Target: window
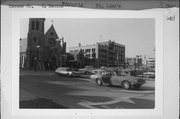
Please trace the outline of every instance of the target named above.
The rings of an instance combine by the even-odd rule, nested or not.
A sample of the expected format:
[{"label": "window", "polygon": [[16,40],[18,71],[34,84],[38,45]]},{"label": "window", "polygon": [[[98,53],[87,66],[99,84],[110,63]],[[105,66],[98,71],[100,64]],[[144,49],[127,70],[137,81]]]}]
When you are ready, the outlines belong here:
[{"label": "window", "polygon": [[94,58],[96,58],[96,53],[93,53],[92,56]]},{"label": "window", "polygon": [[39,23],[40,22],[36,21],[36,30],[39,30]]},{"label": "window", "polygon": [[35,28],[35,23],[36,22],[32,21],[32,26],[31,27],[33,31]]},{"label": "window", "polygon": [[95,52],[95,48],[94,49],[93,47],[92,52]]},{"label": "window", "polygon": [[88,54],[85,56],[90,57],[90,54]]},{"label": "window", "polygon": [[101,75],[107,75],[107,72],[101,72]]},{"label": "window", "polygon": [[86,49],[85,52],[90,52],[90,49]]},{"label": "window", "polygon": [[49,34],[53,35],[55,33],[52,32]]},{"label": "window", "polygon": [[33,37],[33,43],[36,43],[37,42],[37,38],[35,37]]},{"label": "window", "polygon": [[53,38],[49,38],[48,41],[49,46],[52,47],[55,45],[55,39]]}]

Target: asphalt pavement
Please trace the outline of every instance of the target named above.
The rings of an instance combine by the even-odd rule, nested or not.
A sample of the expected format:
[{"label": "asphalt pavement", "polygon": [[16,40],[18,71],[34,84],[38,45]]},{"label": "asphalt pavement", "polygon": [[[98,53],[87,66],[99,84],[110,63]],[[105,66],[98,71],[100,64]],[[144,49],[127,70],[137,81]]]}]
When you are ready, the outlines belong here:
[{"label": "asphalt pavement", "polygon": [[125,90],[118,86],[97,86],[95,82],[88,78],[74,78],[59,76],[54,74],[54,72],[38,71],[37,72],[33,71],[25,71],[20,73],[20,108],[58,108],[62,109],[66,108],[75,109],[87,109],[85,108],[92,109],[151,109],[155,107],[155,84],[153,79],[149,81],[138,90]]}]

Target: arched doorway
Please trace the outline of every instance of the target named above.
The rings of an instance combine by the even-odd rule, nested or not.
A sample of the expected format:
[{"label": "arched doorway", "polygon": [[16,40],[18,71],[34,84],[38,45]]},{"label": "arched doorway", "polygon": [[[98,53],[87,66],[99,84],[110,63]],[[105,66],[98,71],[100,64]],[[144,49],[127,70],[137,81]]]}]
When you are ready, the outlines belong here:
[{"label": "arched doorway", "polygon": [[37,60],[37,56],[35,55],[33,55],[31,56],[30,67],[35,69],[36,71]]}]

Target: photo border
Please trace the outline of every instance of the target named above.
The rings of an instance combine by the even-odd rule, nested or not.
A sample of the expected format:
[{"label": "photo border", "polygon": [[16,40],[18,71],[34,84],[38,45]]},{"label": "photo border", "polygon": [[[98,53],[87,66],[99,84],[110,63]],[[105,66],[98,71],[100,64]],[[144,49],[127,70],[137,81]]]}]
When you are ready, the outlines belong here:
[{"label": "photo border", "polygon": [[[14,75],[14,79],[12,83],[12,95],[13,93],[12,100],[13,101],[12,110],[13,114],[17,115],[20,112],[24,114],[30,114],[29,111],[32,111],[31,115],[37,113],[51,114],[53,115],[57,114],[64,115],[81,115],[79,116],[86,115],[94,115],[99,116],[103,114],[108,116],[110,114],[114,115],[123,116],[128,113],[131,112],[129,115],[133,116],[141,114],[146,115],[151,112],[151,115],[162,115],[163,110],[163,94],[163,79],[163,54],[163,31],[163,21],[162,23],[163,16],[156,12],[157,13],[146,11],[148,12],[130,12],[114,11],[110,11],[104,10],[106,11],[94,10],[87,10],[73,11],[69,10],[71,11],[48,11],[49,13],[41,11],[29,12],[30,13],[24,12],[13,12],[12,23],[13,27],[12,34],[12,39],[13,57],[17,57],[14,59],[18,59],[19,47],[17,47],[19,43],[19,38],[20,24],[19,20],[22,18],[76,18],[120,18],[124,19],[129,18],[135,18],[139,19],[148,18],[155,19],[155,36],[156,58],[156,69],[155,90],[155,109],[145,109],[147,110],[141,109],[104,109],[98,110],[98,111],[93,109],[89,110],[76,109],[45,109],[47,110],[41,109],[18,109],[19,105],[19,98],[17,98],[19,94],[19,82],[19,72],[19,60],[13,60],[12,65],[13,63],[13,69],[12,71]],[[59,110],[61,110],[62,113],[59,113]]]},{"label": "photo border", "polygon": [[[71,116],[130,116],[130,117],[134,116],[133,118],[140,116],[162,116],[163,114],[163,102],[164,104],[163,97],[164,94],[163,89],[163,67],[164,63],[163,54],[163,12],[161,11],[150,11],[146,10],[142,11],[124,11],[102,10],[96,10],[74,9],[76,10],[68,9],[60,11],[58,10],[37,10],[13,11],[12,14],[12,58],[17,60],[12,60],[12,91],[11,89],[12,99],[11,97],[12,102],[11,107],[12,115],[17,116],[43,116],[57,116],[62,116],[66,117]],[[156,58],[156,69],[155,90],[155,109],[99,109],[97,112],[97,109],[19,109],[19,49],[20,27],[20,19],[25,18],[43,18],[41,17],[46,18],[140,18],[138,19],[145,18],[151,18],[155,19],[155,36]]]}]

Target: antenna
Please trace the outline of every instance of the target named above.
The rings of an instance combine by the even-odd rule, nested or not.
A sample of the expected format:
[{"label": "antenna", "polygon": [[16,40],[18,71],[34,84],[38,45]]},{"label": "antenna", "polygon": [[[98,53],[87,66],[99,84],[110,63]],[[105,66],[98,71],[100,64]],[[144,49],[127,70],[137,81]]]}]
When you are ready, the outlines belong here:
[{"label": "antenna", "polygon": [[54,20],[51,20],[53,26],[53,24]]},{"label": "antenna", "polygon": [[98,36],[100,37],[100,40],[102,40],[102,35]]}]

